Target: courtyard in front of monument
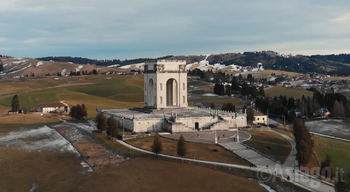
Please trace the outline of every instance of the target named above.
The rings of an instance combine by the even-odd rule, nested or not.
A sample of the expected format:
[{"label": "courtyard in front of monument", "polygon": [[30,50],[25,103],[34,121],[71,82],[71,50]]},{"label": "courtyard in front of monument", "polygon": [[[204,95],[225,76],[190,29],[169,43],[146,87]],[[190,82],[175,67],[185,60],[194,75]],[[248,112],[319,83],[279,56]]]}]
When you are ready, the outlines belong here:
[{"label": "courtyard in front of monument", "polygon": [[[186,132],[172,133],[174,134],[166,133],[162,133],[160,134],[161,136],[166,138],[178,140],[181,134],[185,139],[186,141],[191,142],[205,143],[209,143],[211,144],[216,143],[215,138],[215,134],[217,138],[217,143],[222,143],[237,142],[237,131],[235,130],[228,130],[230,131],[220,130],[217,131],[213,130],[207,130],[209,131],[204,131]],[[243,142],[250,139],[251,135],[249,133],[242,131],[238,131],[239,137],[239,142]]]}]

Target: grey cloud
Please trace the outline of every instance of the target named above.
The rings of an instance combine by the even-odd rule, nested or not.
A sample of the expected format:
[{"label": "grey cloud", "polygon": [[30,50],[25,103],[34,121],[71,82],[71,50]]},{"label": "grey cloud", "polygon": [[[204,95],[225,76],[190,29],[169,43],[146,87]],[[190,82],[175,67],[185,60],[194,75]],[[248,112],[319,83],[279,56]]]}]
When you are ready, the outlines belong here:
[{"label": "grey cloud", "polygon": [[149,1],[133,0],[129,1],[93,0],[15,0],[6,0],[0,10],[0,17],[7,19],[0,21],[0,27],[7,30],[0,30],[0,38],[4,44],[0,50],[3,54],[37,57],[49,55],[63,55],[82,56],[96,58],[117,58],[154,57],[169,54],[192,54],[248,51],[274,48],[278,51],[284,51],[293,53],[325,50],[330,51],[329,47],[334,47],[334,41],[339,45],[333,50],[338,51],[347,48],[341,40],[348,38],[350,29],[345,23],[349,22],[348,10],[350,6],[347,1],[271,1],[252,0],[248,1],[206,0],[179,0],[165,1],[157,0]]}]

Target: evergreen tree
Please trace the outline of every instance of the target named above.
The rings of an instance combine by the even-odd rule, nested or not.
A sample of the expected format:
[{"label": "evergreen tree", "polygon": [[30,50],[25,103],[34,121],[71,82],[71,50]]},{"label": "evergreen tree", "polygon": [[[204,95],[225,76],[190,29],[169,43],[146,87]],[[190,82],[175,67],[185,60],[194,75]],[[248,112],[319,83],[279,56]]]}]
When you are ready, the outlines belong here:
[{"label": "evergreen tree", "polygon": [[249,107],[247,111],[247,121],[252,122],[254,119],[254,112],[253,108]]},{"label": "evergreen tree", "polygon": [[241,80],[243,79],[241,74],[239,74],[238,79],[239,81],[243,81]]},{"label": "evergreen tree", "polygon": [[231,86],[232,90],[237,91],[239,91],[239,86],[238,79],[235,75],[232,79],[231,83],[232,85]]},{"label": "evergreen tree", "polygon": [[325,159],[321,162],[321,166],[320,175],[322,175],[327,178],[331,178],[331,167],[330,169],[331,163],[331,157],[327,154]]},{"label": "evergreen tree", "polygon": [[116,137],[118,134],[118,126],[117,122],[113,117],[109,117],[107,121],[107,134],[112,137]]},{"label": "evergreen tree", "polygon": [[296,156],[296,160],[298,160],[299,164],[300,165],[307,164],[309,161],[312,155],[313,149],[312,151],[313,146],[313,142],[311,138],[311,134],[310,133],[306,127],[304,122],[302,119],[298,118],[296,118],[294,122],[293,129],[293,133],[295,138],[297,154]]},{"label": "evergreen tree", "polygon": [[76,110],[74,118],[77,120],[79,120],[83,119],[83,112],[82,108],[79,104],[76,106]]},{"label": "evergreen tree", "polygon": [[210,105],[211,110],[212,109],[216,109],[214,102],[213,101]]},{"label": "evergreen tree", "polygon": [[292,108],[289,113],[288,118],[288,122],[293,123],[296,117],[296,114],[294,108]]},{"label": "evergreen tree", "polygon": [[265,97],[265,92],[263,87],[262,85],[259,89],[259,95],[263,97]]},{"label": "evergreen tree", "polygon": [[4,70],[3,65],[4,64],[0,63],[0,72]]},{"label": "evergreen tree", "polygon": [[76,106],[72,106],[69,113],[70,117],[75,118],[76,110]]},{"label": "evergreen tree", "polygon": [[187,153],[187,148],[185,140],[183,136],[181,134],[178,142],[177,145],[177,155],[178,155],[182,157],[184,157]]},{"label": "evergreen tree", "polygon": [[87,117],[87,110],[85,104],[82,104],[81,108],[82,106],[82,111],[83,117]]},{"label": "evergreen tree", "polygon": [[288,102],[287,106],[288,104],[288,110],[292,110],[290,109],[294,108],[295,99],[293,97],[289,97]]},{"label": "evergreen tree", "polygon": [[105,131],[107,128],[107,123],[106,118],[103,112],[99,112],[101,113],[98,113],[97,118],[97,128],[101,131]]},{"label": "evergreen tree", "polygon": [[157,132],[156,135],[155,135],[152,147],[152,152],[154,152],[157,156],[160,152],[161,154],[162,149],[162,145],[159,134]]},{"label": "evergreen tree", "polygon": [[247,80],[251,83],[254,82],[254,76],[253,78],[252,74],[248,74],[247,76]]},{"label": "evergreen tree", "polygon": [[20,109],[20,104],[19,97],[17,95],[13,95],[15,96],[13,97],[11,102],[12,110],[13,113],[18,112]]},{"label": "evergreen tree", "polygon": [[337,99],[334,103],[333,109],[332,111],[332,115],[336,117],[343,117],[345,114],[344,105],[343,107],[342,101],[338,102]]},{"label": "evergreen tree", "polygon": [[349,181],[350,183],[350,175],[349,173],[345,174],[343,173],[345,172],[339,172],[337,176],[337,180],[335,184],[334,183],[334,188],[336,192],[349,192],[350,190],[350,186]]}]

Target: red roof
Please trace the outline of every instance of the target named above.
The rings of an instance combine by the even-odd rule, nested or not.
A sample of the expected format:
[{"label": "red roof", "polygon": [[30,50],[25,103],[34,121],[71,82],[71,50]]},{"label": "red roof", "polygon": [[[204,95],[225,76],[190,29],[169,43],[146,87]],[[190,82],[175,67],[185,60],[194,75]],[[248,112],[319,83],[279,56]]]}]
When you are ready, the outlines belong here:
[{"label": "red roof", "polygon": [[41,104],[39,105],[43,107],[41,108],[48,108],[55,107],[53,108],[58,107],[69,107],[63,103],[51,103],[49,104]]}]

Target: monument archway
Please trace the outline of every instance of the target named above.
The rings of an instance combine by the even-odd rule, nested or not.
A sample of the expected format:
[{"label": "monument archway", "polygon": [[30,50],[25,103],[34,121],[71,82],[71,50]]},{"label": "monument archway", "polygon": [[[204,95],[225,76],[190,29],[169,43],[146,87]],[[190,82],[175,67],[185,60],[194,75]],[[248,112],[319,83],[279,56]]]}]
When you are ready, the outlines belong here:
[{"label": "monument archway", "polygon": [[170,79],[168,79],[166,83],[166,105],[169,106],[177,106],[178,99],[177,97],[178,87],[177,89],[178,84],[176,80],[172,78]]},{"label": "monument archway", "polygon": [[155,104],[155,88],[154,88],[155,86],[152,78],[149,79],[148,88],[148,100],[149,106],[154,106]]}]

